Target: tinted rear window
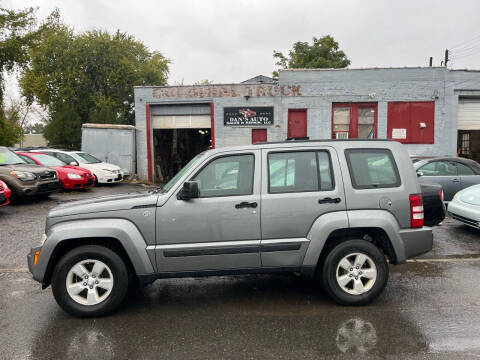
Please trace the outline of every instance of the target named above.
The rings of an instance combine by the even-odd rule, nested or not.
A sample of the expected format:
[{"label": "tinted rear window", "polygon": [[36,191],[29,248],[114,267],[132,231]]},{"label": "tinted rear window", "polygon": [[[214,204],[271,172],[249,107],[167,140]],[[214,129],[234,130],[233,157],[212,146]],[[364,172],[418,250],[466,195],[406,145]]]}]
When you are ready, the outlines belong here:
[{"label": "tinted rear window", "polygon": [[357,189],[384,188],[397,187],[401,185],[399,173],[392,154],[389,149],[350,149],[345,151],[348,166],[353,187]]}]

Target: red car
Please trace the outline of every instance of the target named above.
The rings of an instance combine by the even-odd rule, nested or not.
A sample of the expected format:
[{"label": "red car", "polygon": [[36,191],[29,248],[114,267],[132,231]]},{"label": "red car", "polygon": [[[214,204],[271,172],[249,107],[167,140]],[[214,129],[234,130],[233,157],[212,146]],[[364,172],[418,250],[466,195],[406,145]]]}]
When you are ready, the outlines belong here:
[{"label": "red car", "polygon": [[68,165],[55,157],[39,152],[16,152],[22,159],[28,163],[30,163],[52,168],[55,170],[64,190],[80,189],[85,188],[91,188],[94,184],[94,177],[89,170],[76,166]]},{"label": "red car", "polygon": [[10,202],[11,191],[8,187],[4,182],[0,180],[0,206],[8,205]]}]

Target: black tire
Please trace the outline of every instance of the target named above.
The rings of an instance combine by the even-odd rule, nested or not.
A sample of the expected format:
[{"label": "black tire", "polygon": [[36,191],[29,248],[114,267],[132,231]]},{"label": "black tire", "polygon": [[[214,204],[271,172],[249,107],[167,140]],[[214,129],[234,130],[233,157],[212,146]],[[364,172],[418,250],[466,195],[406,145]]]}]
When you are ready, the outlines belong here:
[{"label": "black tire", "polygon": [[[362,305],[370,303],[379,296],[387,284],[389,273],[389,269],[384,255],[381,250],[377,248],[374,244],[364,240],[349,240],[341,243],[332,248],[321,265],[321,277],[323,288],[328,295],[336,302],[342,305]],[[337,268],[341,260],[346,256],[353,253],[359,253],[367,255],[373,262],[376,268],[376,278],[373,284],[369,290],[361,294],[351,294],[342,289],[337,280]]]},{"label": "black tire", "polygon": [[[96,245],[87,245],[75,248],[64,255],[58,262],[53,270],[52,279],[52,289],[54,297],[61,308],[70,314],[79,317],[95,317],[107,315],[118,309],[126,297],[129,287],[129,276],[127,268],[121,257],[113,251],[105,247]],[[114,283],[111,291],[107,298],[98,304],[92,305],[84,305],[77,302],[68,294],[66,286],[67,277],[68,273],[73,266],[79,262],[86,259],[99,260],[109,267],[113,276]]]}]

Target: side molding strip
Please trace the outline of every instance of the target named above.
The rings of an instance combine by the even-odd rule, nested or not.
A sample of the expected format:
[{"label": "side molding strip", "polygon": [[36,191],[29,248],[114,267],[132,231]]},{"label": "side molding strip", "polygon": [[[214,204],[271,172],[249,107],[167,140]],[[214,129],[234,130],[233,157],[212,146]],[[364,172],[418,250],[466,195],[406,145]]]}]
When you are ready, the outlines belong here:
[{"label": "side molding strip", "polygon": [[249,240],[239,241],[214,242],[177,244],[163,245],[153,245],[147,246],[146,250],[158,250],[163,252],[163,256],[168,257],[175,257],[196,256],[209,255],[232,254],[266,252],[289,251],[299,250],[304,242],[308,244],[309,240],[305,238],[288,238],[284,239]]}]

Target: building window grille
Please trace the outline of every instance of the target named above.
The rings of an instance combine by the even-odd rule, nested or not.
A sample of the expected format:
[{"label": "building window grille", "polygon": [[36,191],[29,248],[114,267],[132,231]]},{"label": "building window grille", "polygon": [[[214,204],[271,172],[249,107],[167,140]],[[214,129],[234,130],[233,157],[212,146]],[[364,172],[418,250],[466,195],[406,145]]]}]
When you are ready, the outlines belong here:
[{"label": "building window grille", "polygon": [[461,151],[462,155],[470,155],[470,140],[469,133],[463,133],[462,136],[461,147]]}]

